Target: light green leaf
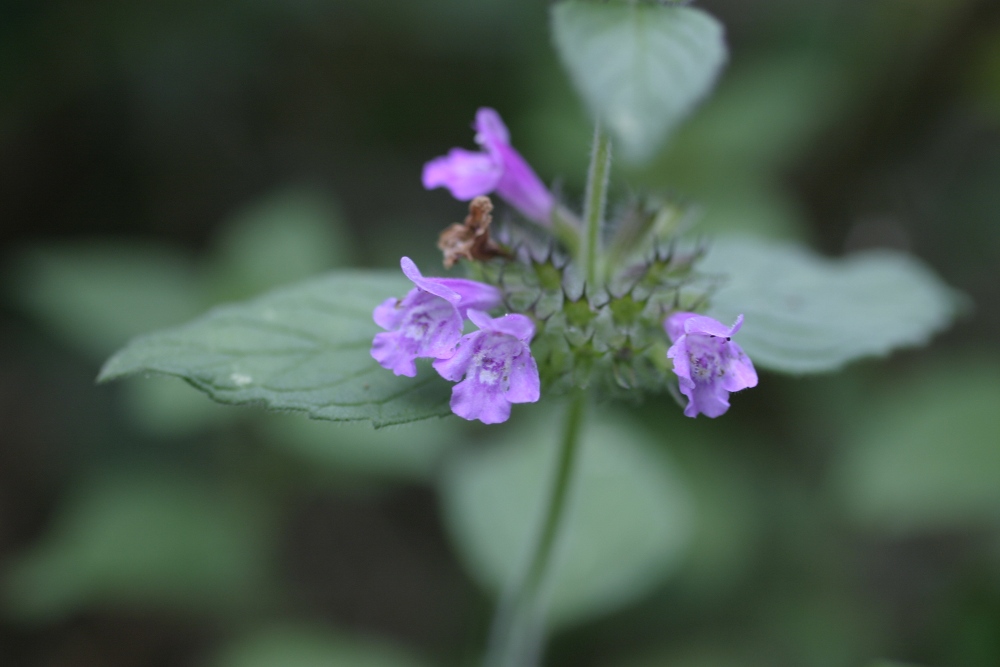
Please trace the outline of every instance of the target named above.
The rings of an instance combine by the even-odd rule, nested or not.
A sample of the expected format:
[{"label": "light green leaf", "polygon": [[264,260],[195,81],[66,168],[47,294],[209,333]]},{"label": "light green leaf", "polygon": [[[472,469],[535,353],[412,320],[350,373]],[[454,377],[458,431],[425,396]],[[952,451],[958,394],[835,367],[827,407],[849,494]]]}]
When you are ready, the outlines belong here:
[{"label": "light green leaf", "polygon": [[948,367],[899,378],[884,397],[872,403],[868,415],[850,433],[833,470],[833,487],[847,513],[862,524],[899,532],[994,525],[1000,517],[1000,447],[997,440],[1000,427],[1000,359],[982,354],[974,359],[954,362]]},{"label": "light green leaf", "polygon": [[610,129],[625,157],[640,162],[651,158],[669,133],[710,91],[727,58],[722,26],[710,15],[690,7],[647,5],[639,3],[598,3],[581,0],[569,0],[556,5],[553,10],[554,39],[561,58],[577,88],[593,114]]},{"label": "light green leaf", "polygon": [[391,646],[374,640],[348,637],[309,627],[278,626],[261,630],[236,641],[224,648],[207,664],[211,667],[419,667],[422,662]]},{"label": "light green leaf", "polygon": [[378,365],[368,354],[373,336],[380,330],[372,320],[372,308],[390,296],[403,296],[412,285],[396,272],[343,271],[286,288],[240,304],[221,307],[184,326],[143,336],[130,343],[105,364],[99,379],[105,381],[147,371],[181,377],[222,403],[258,403],[272,409],[306,411],[312,418],[339,421],[369,420],[376,426],[408,422],[450,414],[448,403],[450,386],[424,365],[416,378],[399,377]]},{"label": "light green leaf", "polygon": [[144,331],[180,323],[196,315],[204,306],[194,278],[191,265],[182,255],[147,245],[118,243],[69,245],[26,249],[15,258],[11,281],[14,299],[42,321],[57,335],[83,352],[99,357],[103,357]]},{"label": "light green leaf", "polygon": [[227,223],[215,239],[216,251],[209,273],[212,295],[220,300],[232,300],[250,297],[265,290],[299,281],[328,270],[351,264],[354,244],[334,203],[320,193],[306,189],[290,189],[275,192],[254,203]]},{"label": "light green leaf", "polygon": [[122,388],[122,401],[127,415],[137,428],[151,435],[168,438],[181,438],[195,434],[214,424],[223,423],[238,417],[240,413],[225,406],[214,403],[186,383],[174,377],[157,376],[153,377],[136,377],[128,379]]},{"label": "light green leaf", "polygon": [[460,440],[460,420],[433,420],[394,428],[374,429],[363,423],[333,423],[307,420],[289,415],[272,414],[263,424],[265,437],[276,447],[287,450],[308,462],[350,475],[353,482],[359,475],[382,478],[427,479],[447,451]]},{"label": "light green leaf", "polygon": [[[656,451],[648,435],[630,421],[600,413],[584,428],[573,497],[562,538],[551,601],[551,615],[554,623],[568,623],[612,610],[635,600],[678,566],[693,537],[693,499],[668,460]],[[532,407],[536,420],[505,428],[501,442],[487,449],[463,449],[450,462],[441,481],[446,521],[460,551],[473,574],[488,588],[498,592],[518,574],[534,538],[550,480],[558,438],[558,424]]]},{"label": "light green leaf", "polygon": [[798,245],[747,238],[716,239],[700,269],[727,278],[723,287],[712,297],[709,315],[729,324],[740,314],[745,314],[745,324],[736,339],[758,367],[796,374],[832,371],[857,358],[886,355],[895,348],[921,345],[950,324],[960,309],[962,299],[915,259],[901,253],[889,251],[868,251],[837,260],[825,259]]},{"label": "light green leaf", "polygon": [[84,607],[109,603],[148,605],[229,613],[260,607],[270,594],[267,582],[270,538],[264,508],[252,499],[208,481],[175,473],[123,470],[89,477],[58,508],[52,526],[40,541],[11,561],[5,573],[4,605],[8,612],[25,619],[46,621],[75,612]]}]

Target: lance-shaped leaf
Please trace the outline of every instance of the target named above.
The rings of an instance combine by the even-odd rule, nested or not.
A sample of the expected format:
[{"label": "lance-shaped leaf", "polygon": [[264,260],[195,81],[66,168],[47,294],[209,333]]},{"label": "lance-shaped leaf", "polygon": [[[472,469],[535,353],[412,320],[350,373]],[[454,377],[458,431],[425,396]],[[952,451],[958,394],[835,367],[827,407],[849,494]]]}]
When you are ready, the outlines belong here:
[{"label": "lance-shaped leaf", "polygon": [[726,278],[724,286],[713,296],[709,315],[728,324],[743,313],[746,319],[737,341],[758,367],[794,374],[833,371],[854,359],[884,355],[897,348],[921,345],[950,324],[965,300],[913,257],[887,250],[873,250],[834,260],[824,258],[798,245],[747,238],[717,239],[699,268]]},{"label": "lance-shaped leaf", "polygon": [[610,129],[625,157],[640,162],[649,159],[671,131],[710,91],[726,60],[727,53],[721,24],[705,12],[690,7],[649,5],[632,2],[619,4],[570,0],[556,5],[553,10],[553,31],[558,52],[574,83],[593,114]]},{"label": "lance-shaped leaf", "polygon": [[372,320],[372,308],[389,296],[403,296],[413,285],[395,272],[344,271],[276,291],[244,303],[220,307],[186,325],[139,337],[111,358],[100,372],[100,382],[138,373],[159,373],[181,377],[219,402],[239,404],[257,403],[276,410],[303,410],[313,418],[337,421],[369,420],[375,427],[447,415],[450,386],[426,366],[416,378],[397,377],[379,366],[369,355],[372,338],[379,330]]}]

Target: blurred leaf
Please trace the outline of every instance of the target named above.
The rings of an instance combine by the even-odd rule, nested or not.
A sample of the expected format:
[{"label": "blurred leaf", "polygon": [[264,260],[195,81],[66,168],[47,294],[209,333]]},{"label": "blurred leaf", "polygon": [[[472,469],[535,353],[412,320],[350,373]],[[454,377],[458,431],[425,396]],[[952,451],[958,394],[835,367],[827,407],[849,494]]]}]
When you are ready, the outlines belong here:
[{"label": "blurred leaf", "polygon": [[64,500],[44,537],[10,563],[6,572],[5,608],[24,619],[46,621],[72,613],[85,606],[108,603],[135,604],[231,612],[259,607],[266,592],[267,544],[264,515],[259,504],[198,479],[165,473],[123,471],[88,479]]},{"label": "blurred leaf", "polygon": [[96,357],[103,357],[137,334],[153,329],[176,324],[196,315],[204,307],[192,275],[192,267],[182,257],[163,248],[123,243],[94,244],[37,248],[25,251],[15,259],[12,279],[14,298],[67,342]]},{"label": "blurred leaf", "polygon": [[762,512],[750,471],[744,461],[729,448],[723,447],[723,439],[747,441],[747,435],[728,425],[719,429],[720,423],[686,418],[677,411],[664,420],[666,437],[663,444],[676,462],[694,498],[697,514],[691,547],[673,589],[689,593],[689,599],[698,604],[711,605],[732,591],[745,574],[760,546],[765,527]]},{"label": "blurred leaf", "polygon": [[305,460],[353,475],[425,479],[430,475],[446,451],[458,441],[461,426],[457,420],[437,420],[407,425],[399,428],[372,429],[368,424],[318,422],[285,415],[270,415],[265,424],[265,435],[275,446],[286,448]]},{"label": "blurred leaf", "polygon": [[128,379],[123,388],[123,403],[135,425],[148,433],[162,437],[181,437],[195,433],[210,425],[237,417],[236,412],[211,401],[188,384],[175,378],[158,376]]},{"label": "blurred leaf", "polygon": [[689,7],[652,5],[633,3],[603,3],[569,0],[556,5],[553,10],[554,39],[562,60],[593,115],[607,125],[627,158],[637,161],[649,160],[671,131],[709,93],[727,57],[722,26],[710,15]]},{"label": "blurred leaf", "polygon": [[814,138],[829,125],[850,99],[840,69],[800,48],[737,65],[725,75],[713,97],[672,137],[671,146],[653,165],[629,178],[633,185],[662,191],[666,188],[696,202],[704,215],[698,219],[698,232],[712,235],[723,232],[761,235],[774,238],[803,238],[805,225],[799,202],[786,185],[787,167],[814,143]]},{"label": "blurred leaf", "polygon": [[[593,416],[583,432],[573,497],[562,540],[553,589],[550,613],[555,623],[568,623],[606,612],[634,601],[678,566],[693,537],[692,498],[668,461],[655,451],[648,435],[631,422],[601,414]],[[557,420],[543,418],[505,430],[500,443],[485,449],[463,449],[450,459],[441,483],[446,519],[459,550],[474,575],[487,587],[498,592],[518,574],[537,531],[559,436]]]},{"label": "blurred leaf", "polygon": [[[711,236],[729,234],[751,235],[777,239],[799,239],[803,237],[805,217],[792,198],[788,194],[765,179],[762,172],[754,168],[748,168],[754,175],[745,175],[741,178],[713,180],[712,184],[696,185],[686,192],[697,202],[696,230],[700,234]],[[718,179],[721,171],[715,174]]]},{"label": "blurred leaf", "polygon": [[449,415],[449,385],[424,366],[418,378],[397,377],[377,364],[368,354],[372,339],[379,330],[372,320],[372,309],[387,297],[406,294],[411,284],[395,272],[344,271],[292,286],[240,304],[221,307],[184,326],[139,337],[107,361],[98,379],[104,381],[144,372],[156,372],[181,377],[222,403],[259,403],[272,409],[306,411],[312,418],[339,421],[370,420],[375,427]]},{"label": "blurred leaf", "polygon": [[864,523],[902,532],[995,523],[1000,516],[1000,452],[998,441],[1000,423],[1000,359],[983,356],[970,361],[896,380],[883,400],[872,403],[868,417],[857,427],[848,447],[842,450],[833,477],[836,493],[851,516]]},{"label": "blurred leaf", "polygon": [[277,627],[257,632],[233,643],[222,650],[208,663],[209,667],[418,667],[424,663],[392,647],[370,640],[341,636],[317,629],[296,627]]},{"label": "blurred leaf", "polygon": [[714,643],[707,645],[702,642],[691,646],[679,647],[647,652],[635,658],[612,662],[613,667],[747,667],[756,663],[744,657],[740,657],[736,651],[728,647],[722,647]]},{"label": "blurred leaf", "polygon": [[885,355],[895,348],[925,344],[931,336],[948,326],[959,311],[960,298],[916,259],[891,251],[871,251],[836,260],[825,259],[798,245],[743,238],[718,238],[700,267],[705,271],[728,277],[726,283],[713,297],[709,315],[730,323],[742,312],[747,319],[737,341],[759,367],[794,374],[831,371],[852,360],[863,357]]},{"label": "blurred leaf", "polygon": [[[771,172],[787,164],[810,146],[810,140],[834,120],[850,98],[840,69],[834,64],[807,51],[789,50],[777,55],[744,62],[730,70],[713,95],[692,119],[678,131],[671,148],[656,164],[668,167],[671,179],[687,184],[693,173],[699,181],[724,183],[744,170],[743,178],[757,177],[756,170],[765,169]],[[725,171],[727,178],[719,179],[719,171]]]},{"label": "blurred leaf", "polygon": [[247,298],[274,287],[298,281],[328,270],[350,264],[355,253],[352,241],[333,203],[317,192],[302,189],[276,192],[255,203],[227,224],[216,239],[217,253],[211,268],[216,301]]}]

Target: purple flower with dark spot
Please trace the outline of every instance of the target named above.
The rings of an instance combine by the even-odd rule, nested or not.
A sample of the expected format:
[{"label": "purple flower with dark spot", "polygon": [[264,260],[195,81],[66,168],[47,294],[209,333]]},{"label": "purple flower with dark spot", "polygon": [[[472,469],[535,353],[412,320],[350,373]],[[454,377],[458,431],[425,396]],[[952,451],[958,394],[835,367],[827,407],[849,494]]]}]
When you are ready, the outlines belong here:
[{"label": "purple flower with dark spot", "polygon": [[412,377],[417,374],[414,359],[419,357],[446,358],[452,355],[462,334],[463,322],[469,309],[486,310],[497,307],[502,301],[500,290],[495,287],[470,280],[451,278],[424,278],[416,265],[406,256],[400,262],[403,273],[416,285],[401,301],[395,298],[388,299],[374,309],[373,318],[376,324],[388,331],[375,335],[370,354],[381,365],[399,375]]},{"label": "purple flower with dark spot", "polygon": [[683,413],[689,417],[696,417],[700,412],[713,419],[723,414],[729,409],[729,393],[756,386],[758,382],[757,374],[751,361],[744,352],[731,338],[742,326],[743,314],[738,317],[732,327],[728,327],[709,317],[687,312],[676,312],[664,321],[664,327],[673,344],[667,352],[667,357],[673,359],[673,369],[679,379],[680,391],[690,400]]},{"label": "purple flower with dark spot", "polygon": [[497,112],[490,108],[479,108],[473,127],[476,131],[475,140],[485,151],[475,152],[455,147],[447,155],[436,158],[425,164],[422,177],[424,187],[428,189],[444,186],[459,200],[468,200],[494,191],[528,218],[542,225],[549,225],[555,199],[521,155],[510,144],[509,132]]},{"label": "purple flower with dark spot", "polygon": [[458,382],[452,391],[451,408],[455,414],[467,420],[479,420],[487,424],[504,422],[510,417],[511,404],[536,402],[540,395],[540,380],[537,366],[528,346],[535,333],[533,321],[524,315],[509,314],[499,318],[490,318],[486,313],[470,309],[467,316],[480,330],[462,337],[454,356],[433,362],[434,367],[445,379]]}]

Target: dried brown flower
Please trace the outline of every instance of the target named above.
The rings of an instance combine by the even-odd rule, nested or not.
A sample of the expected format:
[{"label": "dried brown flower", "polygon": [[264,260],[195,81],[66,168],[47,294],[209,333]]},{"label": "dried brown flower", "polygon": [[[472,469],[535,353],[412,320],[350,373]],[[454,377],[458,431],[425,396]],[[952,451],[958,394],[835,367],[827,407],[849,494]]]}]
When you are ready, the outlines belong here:
[{"label": "dried brown flower", "polygon": [[506,253],[490,238],[489,227],[492,221],[493,204],[488,196],[478,196],[469,203],[469,213],[463,223],[454,223],[440,233],[437,245],[444,255],[443,262],[445,268],[450,269],[459,259],[478,260],[488,260]]}]

